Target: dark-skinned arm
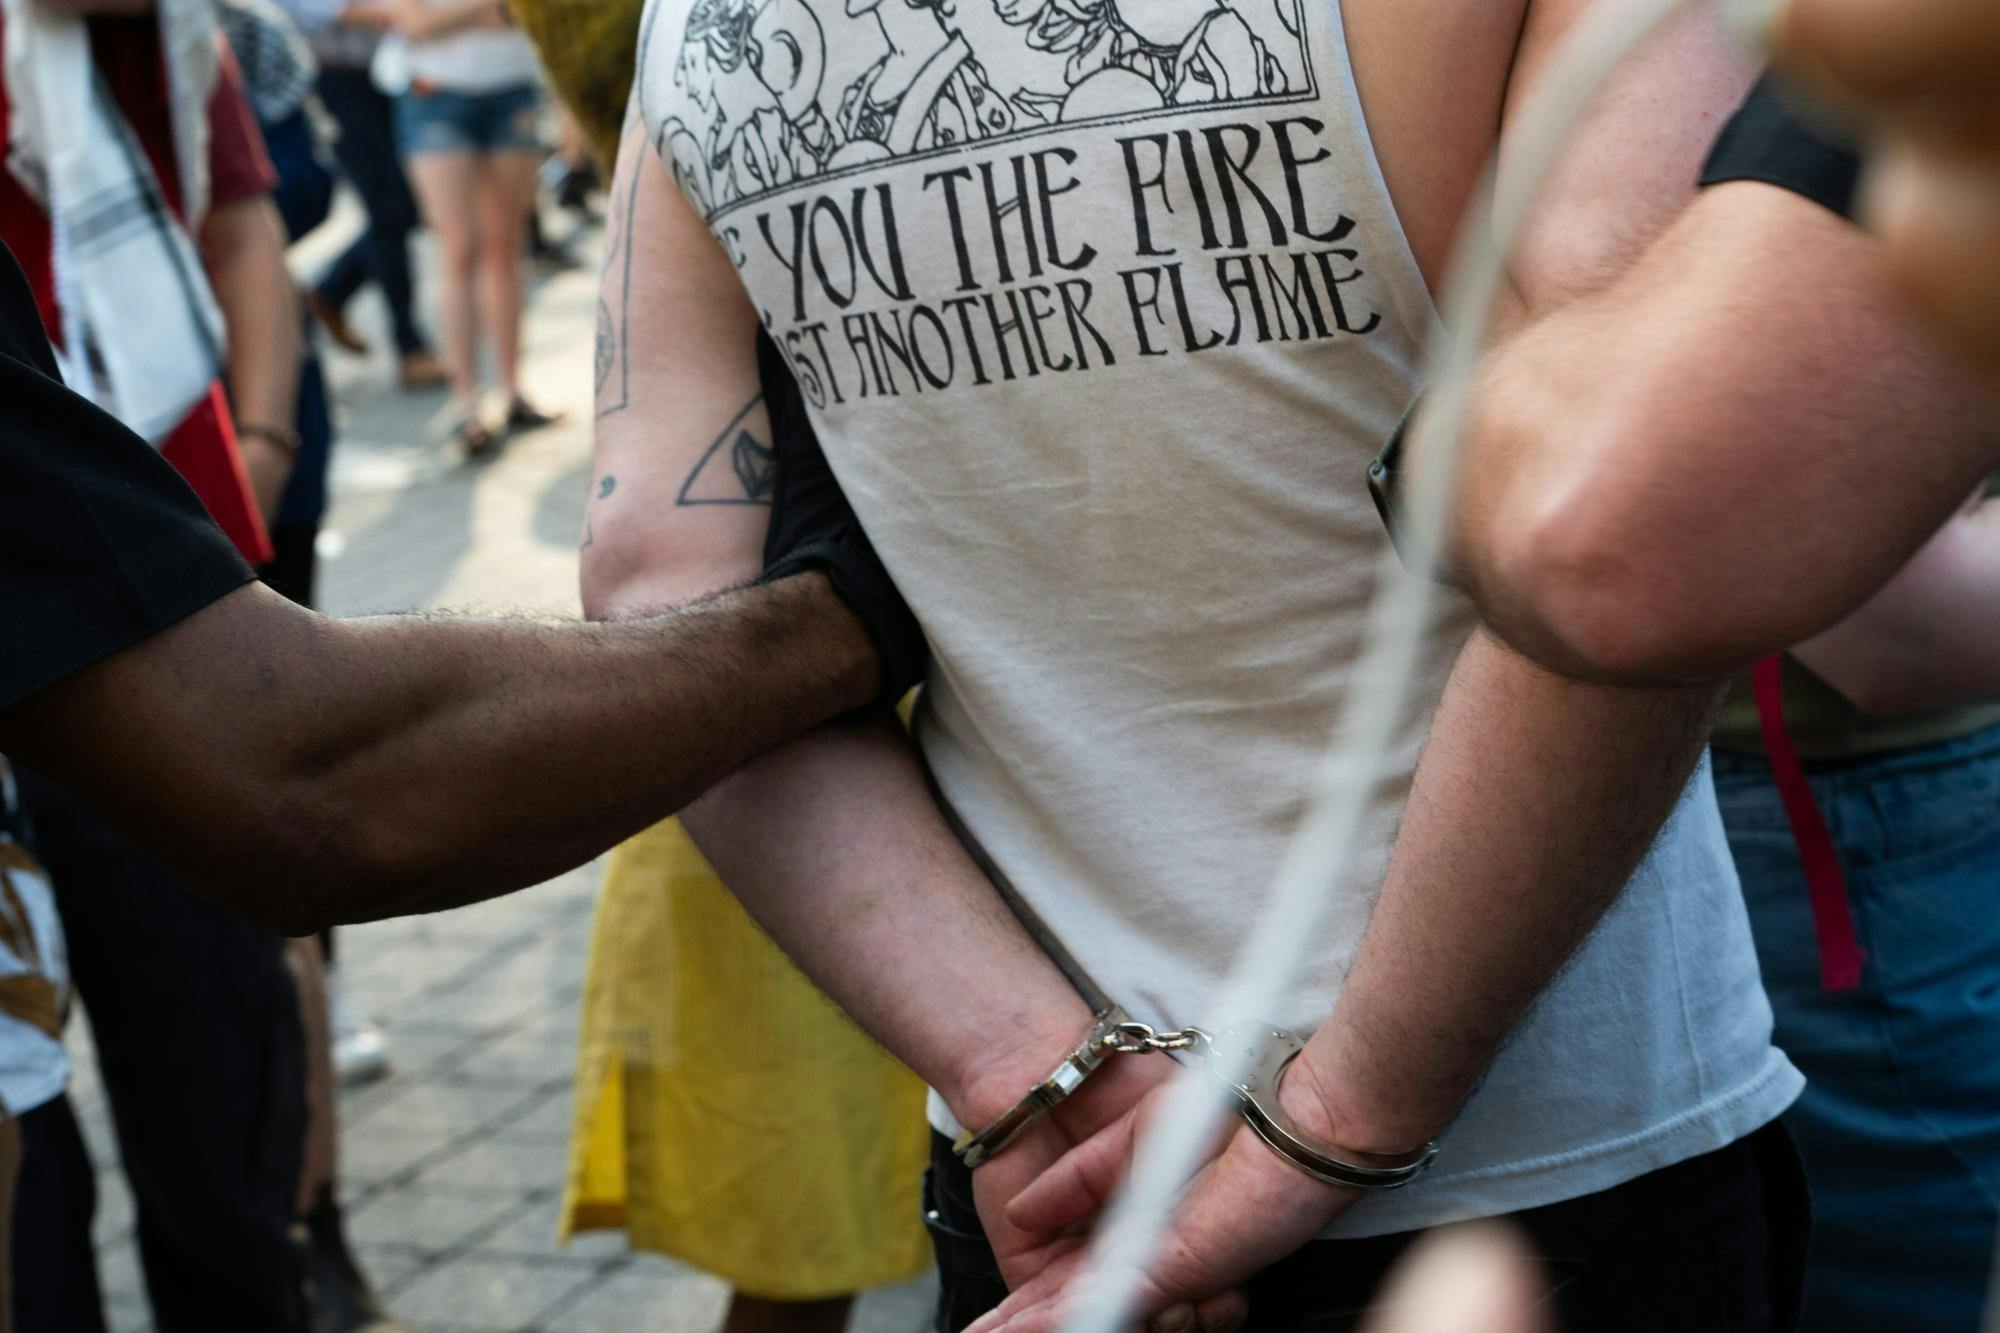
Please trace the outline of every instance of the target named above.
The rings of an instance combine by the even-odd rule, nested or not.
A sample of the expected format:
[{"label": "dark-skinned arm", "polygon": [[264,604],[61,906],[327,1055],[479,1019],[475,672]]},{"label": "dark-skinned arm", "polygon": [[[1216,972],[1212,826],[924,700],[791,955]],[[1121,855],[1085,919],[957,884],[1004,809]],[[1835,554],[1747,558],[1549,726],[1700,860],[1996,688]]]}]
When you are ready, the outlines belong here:
[{"label": "dark-skinned arm", "polygon": [[536,883],[580,863],[686,803],[740,763],[811,726],[866,704],[881,687],[872,641],[818,572],[719,594],[666,614],[614,625],[396,616],[338,621],[312,614],[254,583],[0,714],[0,747],[69,786],[197,892],[273,928],[300,935],[329,924],[460,905]]}]

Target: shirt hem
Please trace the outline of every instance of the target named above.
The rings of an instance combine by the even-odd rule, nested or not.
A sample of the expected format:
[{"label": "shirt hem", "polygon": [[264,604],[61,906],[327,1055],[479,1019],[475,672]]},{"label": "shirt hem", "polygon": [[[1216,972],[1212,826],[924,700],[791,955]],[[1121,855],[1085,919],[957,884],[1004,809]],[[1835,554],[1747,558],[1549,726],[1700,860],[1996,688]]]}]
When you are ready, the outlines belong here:
[{"label": "shirt hem", "polygon": [[1320,1239],[1358,1239],[1420,1230],[1456,1222],[1507,1215],[1597,1193],[1733,1143],[1776,1119],[1798,1096],[1806,1080],[1775,1047],[1769,1064],[1748,1082],[1641,1130],[1560,1153],[1490,1165],[1422,1180],[1415,1195],[1383,1194],[1364,1202],[1321,1234]]},{"label": "shirt hem", "polygon": [[[1599,1192],[1733,1143],[1775,1119],[1798,1098],[1806,1080],[1782,1053],[1772,1048],[1770,1062],[1751,1080],[1644,1129],[1560,1153],[1425,1177],[1416,1187],[1421,1195],[1380,1194],[1364,1202],[1320,1235],[1319,1239],[1356,1239],[1421,1230],[1450,1223],[1502,1216]],[[935,1131],[954,1138],[962,1129],[933,1090],[927,1108],[927,1118]]]}]

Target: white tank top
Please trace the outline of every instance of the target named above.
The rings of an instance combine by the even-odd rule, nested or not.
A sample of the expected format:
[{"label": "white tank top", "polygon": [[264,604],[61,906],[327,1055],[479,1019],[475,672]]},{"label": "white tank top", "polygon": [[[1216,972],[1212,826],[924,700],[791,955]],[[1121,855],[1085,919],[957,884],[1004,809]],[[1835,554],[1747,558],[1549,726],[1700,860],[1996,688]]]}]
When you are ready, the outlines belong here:
[{"label": "white tank top", "polygon": [[[930,637],[935,657],[919,738],[943,792],[985,850],[1107,993],[1148,1022],[1215,1023],[1208,1005],[1262,901],[1353,667],[1384,534],[1365,488],[1365,466],[1416,392],[1421,345],[1435,315],[1374,157],[1332,0],[652,0],[642,36],[638,101],[654,145],[718,237],[800,380],[839,478]],[[1705,765],[1628,891],[1507,1046],[1424,1181],[1351,1210],[1332,1234],[1376,1234],[1572,1198],[1730,1142],[1778,1114],[1802,1082],[1770,1042],[1770,1017]],[[1332,1010],[1379,885],[1426,722],[1472,620],[1460,602],[1439,615],[1359,862],[1338,886],[1324,946],[1277,1022],[1308,1031]]]}]

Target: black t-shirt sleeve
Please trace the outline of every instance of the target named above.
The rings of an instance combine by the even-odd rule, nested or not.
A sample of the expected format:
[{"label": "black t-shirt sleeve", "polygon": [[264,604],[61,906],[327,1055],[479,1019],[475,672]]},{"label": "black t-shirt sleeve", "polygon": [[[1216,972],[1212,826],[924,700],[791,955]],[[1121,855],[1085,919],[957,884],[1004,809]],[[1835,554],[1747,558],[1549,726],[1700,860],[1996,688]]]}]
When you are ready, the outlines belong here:
[{"label": "black t-shirt sleeve", "polygon": [[31,292],[11,254],[0,246],[0,710],[200,609],[254,577],[190,488],[156,451],[112,417],[62,386]]},{"label": "black t-shirt sleeve", "polygon": [[1776,77],[1767,72],[1722,131],[1704,167],[1700,183],[1704,188],[1730,181],[1751,180],[1776,185],[1810,199],[1851,220],[1862,162],[1856,148],[1805,110]]}]

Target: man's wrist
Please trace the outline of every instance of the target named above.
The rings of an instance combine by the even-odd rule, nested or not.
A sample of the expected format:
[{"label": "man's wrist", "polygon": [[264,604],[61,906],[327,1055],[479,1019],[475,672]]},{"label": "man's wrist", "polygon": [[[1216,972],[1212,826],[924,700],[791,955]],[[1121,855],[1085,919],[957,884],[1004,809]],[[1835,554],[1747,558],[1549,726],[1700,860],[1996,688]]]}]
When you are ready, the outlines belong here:
[{"label": "man's wrist", "polygon": [[1357,1075],[1341,1044],[1337,1017],[1322,1027],[1290,1067],[1279,1089],[1280,1102],[1301,1129],[1325,1142],[1353,1152],[1393,1157],[1406,1154],[1433,1140],[1443,1127],[1439,1117],[1400,1100],[1374,1096],[1373,1080]]},{"label": "man's wrist", "polygon": [[977,1133],[1013,1107],[1031,1087],[1043,1081],[1071,1054],[1090,1031],[1095,1018],[1079,997],[1066,993],[1035,1004],[992,1028],[996,1036],[968,1043],[965,1057],[956,1063],[948,1078],[940,1080],[937,1091],[962,1127]]},{"label": "man's wrist", "polygon": [[299,431],[293,428],[258,422],[246,422],[238,421],[235,428],[239,443],[259,442],[268,447],[274,448],[288,457],[295,459],[302,450],[303,441]]}]

